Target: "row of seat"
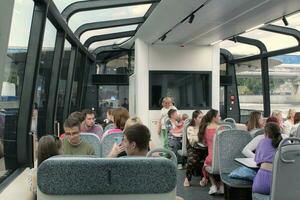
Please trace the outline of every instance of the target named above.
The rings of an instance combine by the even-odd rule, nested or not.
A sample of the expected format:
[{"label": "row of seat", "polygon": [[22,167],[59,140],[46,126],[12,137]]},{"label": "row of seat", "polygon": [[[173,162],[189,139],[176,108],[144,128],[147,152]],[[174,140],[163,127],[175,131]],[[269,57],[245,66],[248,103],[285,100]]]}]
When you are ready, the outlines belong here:
[{"label": "row of seat", "polygon": [[123,137],[123,133],[121,132],[117,132],[115,133],[109,134],[102,138],[102,139],[100,142],[100,138],[96,135],[92,133],[80,133],[80,135],[81,139],[89,144],[93,147],[95,151],[95,155],[98,157],[107,157],[107,156],[110,152],[115,142],[115,138],[118,137]]}]

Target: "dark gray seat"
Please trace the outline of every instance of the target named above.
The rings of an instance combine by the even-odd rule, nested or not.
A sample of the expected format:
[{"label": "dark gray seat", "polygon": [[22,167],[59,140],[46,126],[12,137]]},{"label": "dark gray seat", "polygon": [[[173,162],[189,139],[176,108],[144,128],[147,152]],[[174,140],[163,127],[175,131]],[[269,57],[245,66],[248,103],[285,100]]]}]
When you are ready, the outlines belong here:
[{"label": "dark gray seat", "polygon": [[251,134],[252,138],[255,138],[256,136],[264,134],[264,129],[260,128],[256,129],[250,131],[250,136]]},{"label": "dark gray seat", "polygon": [[178,150],[178,154],[183,157],[187,157],[187,129],[191,121],[192,120],[186,120],[184,125],[184,129],[182,137],[182,149],[180,150]]},{"label": "dark gray seat", "polygon": [[38,169],[38,173],[37,177],[38,183],[38,187],[37,196],[39,200],[62,199],[102,199],[106,200],[111,199],[144,199],[142,200],[159,199],[174,200],[176,196],[176,168],[172,161],[164,158],[149,158],[145,157],[133,158],[117,158],[113,159],[103,158],[73,157],[53,157],[43,162]]},{"label": "dark gray seat", "polygon": [[80,138],[81,136],[82,141],[84,141],[93,147],[93,148],[95,152],[95,154],[97,157],[101,157],[101,144],[100,139],[96,134],[92,133],[80,133]]},{"label": "dark gray seat", "polygon": [[242,153],[241,153],[246,144],[248,144],[252,138],[248,132],[243,130],[226,130],[221,132],[218,136],[219,152],[219,157],[220,173],[222,182],[227,185],[231,187],[238,188],[250,188],[252,187],[252,183],[253,182],[236,179],[232,179],[227,176],[235,169],[239,167],[241,165],[234,161],[235,158],[239,158],[244,157]]}]

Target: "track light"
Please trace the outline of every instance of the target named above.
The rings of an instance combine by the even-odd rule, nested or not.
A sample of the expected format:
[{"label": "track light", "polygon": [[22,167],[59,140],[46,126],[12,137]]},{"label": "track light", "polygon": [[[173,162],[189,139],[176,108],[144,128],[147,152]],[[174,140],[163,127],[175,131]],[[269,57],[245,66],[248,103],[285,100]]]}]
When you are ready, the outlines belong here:
[{"label": "track light", "polygon": [[190,14],[190,17],[188,21],[191,25],[192,24],[194,20],[195,16],[193,13],[191,16]]},{"label": "track light", "polygon": [[167,37],[165,33],[161,38],[161,41],[164,41],[166,38]]},{"label": "track light", "polygon": [[285,16],[284,17],[283,15],[282,20],[285,26],[288,26],[289,24]]},{"label": "track light", "polygon": [[235,43],[239,42],[237,41],[237,37],[235,35],[233,38],[234,43]]}]

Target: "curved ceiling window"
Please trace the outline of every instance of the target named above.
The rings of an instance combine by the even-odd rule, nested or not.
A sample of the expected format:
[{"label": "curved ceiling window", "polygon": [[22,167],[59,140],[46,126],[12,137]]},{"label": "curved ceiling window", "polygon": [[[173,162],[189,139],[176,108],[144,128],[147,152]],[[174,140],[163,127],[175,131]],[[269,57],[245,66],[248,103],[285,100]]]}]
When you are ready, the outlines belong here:
[{"label": "curved ceiling window", "polygon": [[258,40],[264,43],[268,51],[272,51],[286,48],[293,47],[297,46],[298,44],[297,40],[294,37],[277,33],[256,29],[256,30],[251,31],[243,34],[240,36]]},{"label": "curved ceiling window", "polygon": [[88,31],[82,34],[81,38],[80,36],[80,41],[83,43],[89,38],[93,36],[99,35],[110,34],[120,32],[131,31],[136,30],[136,29],[138,25],[130,25],[128,26],[123,26],[111,28],[100,29]]},{"label": "curved ceiling window", "polygon": [[[299,12],[295,14],[293,14],[291,15],[286,17],[286,18],[288,22],[288,26],[285,27],[293,28],[299,30],[300,30],[300,12]],[[271,24],[281,26],[285,26],[284,21],[283,23],[282,19],[278,19],[280,20],[277,20],[269,24]]]},{"label": "curved ceiling window", "polygon": [[130,40],[130,37],[126,37],[124,38],[120,38],[109,40],[101,41],[92,43],[89,48],[89,50],[94,50],[99,47],[104,46],[112,45],[116,44],[120,44],[128,40],[129,38]]},{"label": "curved ceiling window", "polygon": [[114,20],[138,17],[143,17],[146,13],[152,4],[145,4],[143,5],[129,6],[113,8],[88,11],[80,12],[75,14],[70,18],[69,23],[70,28],[74,31],[80,26],[84,24],[89,23]]},{"label": "curved ceiling window", "polygon": [[61,12],[69,5],[75,2],[82,1],[84,0],[53,0],[53,1],[60,12]]},{"label": "curved ceiling window", "polygon": [[220,43],[220,48],[222,48],[226,49],[232,53],[235,58],[239,58],[249,56],[256,55],[260,53],[259,49],[258,48],[254,46],[241,43],[237,42],[236,44],[235,42],[228,40],[226,40]]}]

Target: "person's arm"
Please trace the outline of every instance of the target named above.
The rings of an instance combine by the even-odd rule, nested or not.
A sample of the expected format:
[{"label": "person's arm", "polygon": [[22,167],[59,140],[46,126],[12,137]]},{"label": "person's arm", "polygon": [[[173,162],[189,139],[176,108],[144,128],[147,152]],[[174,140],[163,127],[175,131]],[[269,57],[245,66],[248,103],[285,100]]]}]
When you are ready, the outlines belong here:
[{"label": "person's arm", "polygon": [[187,129],[187,137],[190,144],[193,145],[198,142],[198,136],[199,135],[195,134],[194,128],[191,126],[190,125]]},{"label": "person's arm", "polygon": [[246,157],[253,158],[255,157],[255,154],[253,153],[254,149],[255,151],[259,143],[264,137],[264,135],[259,135],[257,136],[250,141],[244,148],[242,152]]},{"label": "person's arm", "polygon": [[118,157],[119,154],[125,151],[125,147],[122,145],[117,145],[115,142],[114,145],[111,151],[107,156],[109,158],[114,158]]}]

